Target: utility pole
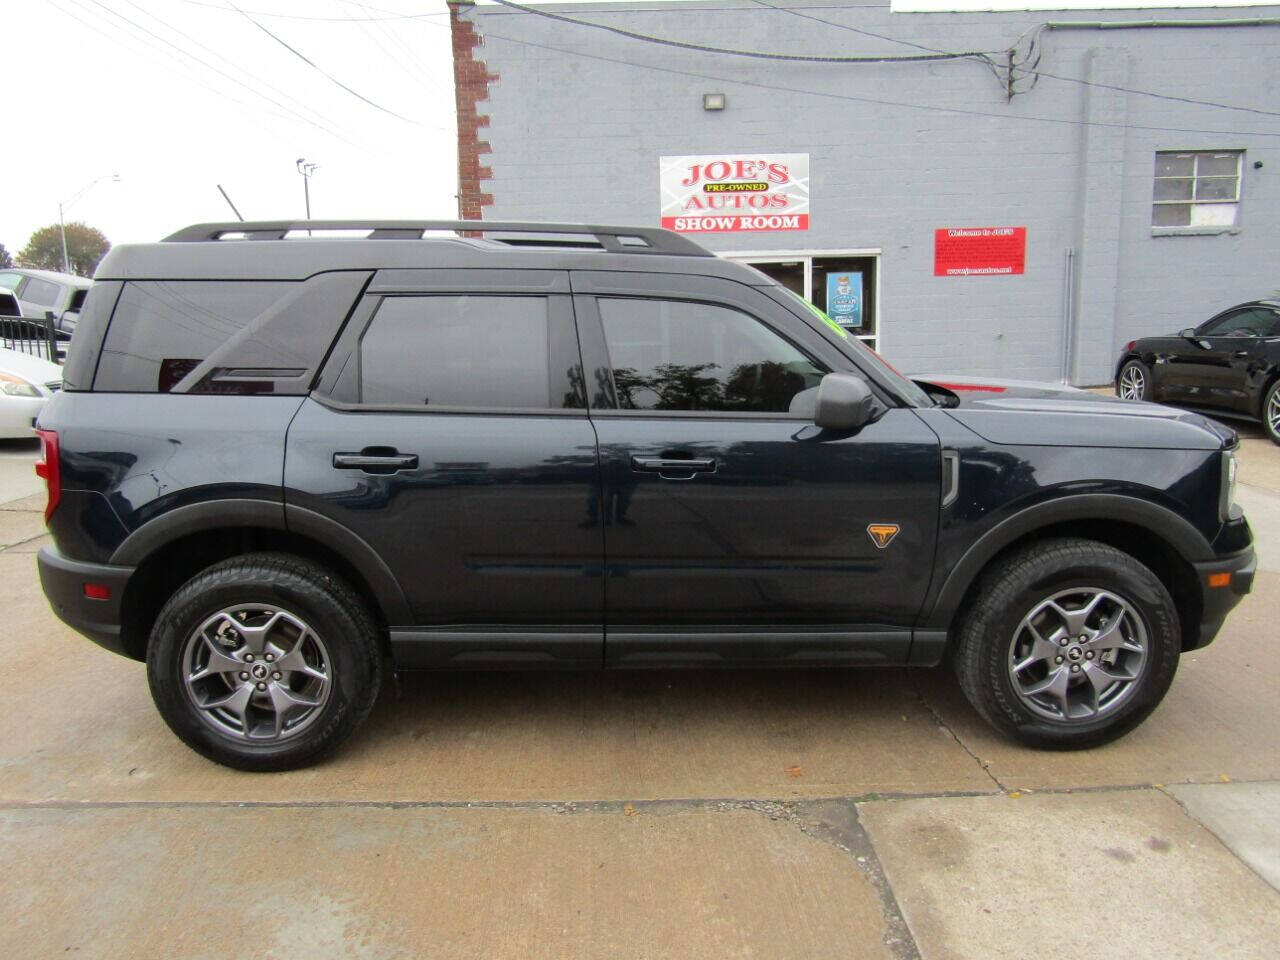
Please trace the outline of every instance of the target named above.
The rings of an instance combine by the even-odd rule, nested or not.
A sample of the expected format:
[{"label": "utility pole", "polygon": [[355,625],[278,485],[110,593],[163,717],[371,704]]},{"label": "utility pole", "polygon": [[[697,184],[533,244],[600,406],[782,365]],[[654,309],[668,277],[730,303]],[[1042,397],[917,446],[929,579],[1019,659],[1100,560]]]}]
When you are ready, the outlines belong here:
[{"label": "utility pole", "polygon": [[302,176],[304,183],[304,194],[306,217],[307,221],[311,219],[311,213],[309,193],[309,181],[311,177],[318,168],[318,164],[309,162],[304,158],[298,158],[296,161],[297,172]]},{"label": "utility pole", "polygon": [[86,193],[99,182],[109,179],[113,182],[119,182],[120,178],[118,174],[109,174],[97,178],[89,183],[69,199],[58,204],[59,212],[59,223],[62,252],[62,273],[69,273],[69,261],[64,218],[64,207],[68,207]]}]

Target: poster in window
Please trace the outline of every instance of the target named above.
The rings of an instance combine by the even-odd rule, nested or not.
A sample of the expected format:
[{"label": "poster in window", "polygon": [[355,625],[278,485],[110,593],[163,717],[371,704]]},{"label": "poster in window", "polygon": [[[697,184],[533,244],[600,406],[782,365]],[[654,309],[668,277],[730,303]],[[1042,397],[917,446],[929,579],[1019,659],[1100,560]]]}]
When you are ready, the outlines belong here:
[{"label": "poster in window", "polygon": [[844,271],[827,274],[827,314],[841,326],[853,328],[861,328],[863,324],[863,279],[861,271]]}]

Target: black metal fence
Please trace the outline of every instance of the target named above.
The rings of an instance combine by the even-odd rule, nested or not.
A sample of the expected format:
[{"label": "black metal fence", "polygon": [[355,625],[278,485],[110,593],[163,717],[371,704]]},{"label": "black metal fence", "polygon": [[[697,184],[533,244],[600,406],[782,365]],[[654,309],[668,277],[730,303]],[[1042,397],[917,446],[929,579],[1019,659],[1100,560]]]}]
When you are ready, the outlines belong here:
[{"label": "black metal fence", "polygon": [[61,363],[63,359],[59,356],[58,343],[52,316],[45,319],[10,317],[0,317],[0,346],[23,353],[44,358],[55,363]]}]

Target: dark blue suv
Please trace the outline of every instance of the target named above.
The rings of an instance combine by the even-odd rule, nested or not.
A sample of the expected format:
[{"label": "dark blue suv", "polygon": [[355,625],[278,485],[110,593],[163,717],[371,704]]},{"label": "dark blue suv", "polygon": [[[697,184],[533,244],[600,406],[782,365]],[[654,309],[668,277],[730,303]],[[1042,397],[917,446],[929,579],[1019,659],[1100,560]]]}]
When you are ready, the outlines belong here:
[{"label": "dark blue suv", "polygon": [[1250,530],[1233,500],[1235,434],[1197,415],[1061,389],[989,384],[982,390],[905,380],[813,307],[750,267],[720,260],[687,239],[661,230],[580,225],[401,221],[211,224],[188,228],[160,243],[115,247],[99,268],[66,363],[65,388],[39,419],[53,545],[38,556],[44,590],[59,617],[103,646],[146,663],[156,705],[177,735],[209,758],[245,769],[281,769],[313,762],[348,735],[371,710],[388,657],[394,669],[934,665],[948,655],[973,706],[1005,733],[1040,747],[1085,747],[1118,737],[1146,718],[1168,690],[1181,652],[1207,645],[1254,578]]}]

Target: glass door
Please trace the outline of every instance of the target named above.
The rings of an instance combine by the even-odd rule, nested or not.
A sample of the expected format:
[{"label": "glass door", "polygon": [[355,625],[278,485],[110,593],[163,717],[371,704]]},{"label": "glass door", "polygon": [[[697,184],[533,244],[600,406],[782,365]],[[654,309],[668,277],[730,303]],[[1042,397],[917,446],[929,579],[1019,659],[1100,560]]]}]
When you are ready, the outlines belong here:
[{"label": "glass door", "polygon": [[788,257],[777,255],[754,255],[730,256],[735,260],[749,264],[823,310],[850,333],[866,343],[873,351],[879,348],[878,309],[878,255],[848,254],[815,255]]}]

